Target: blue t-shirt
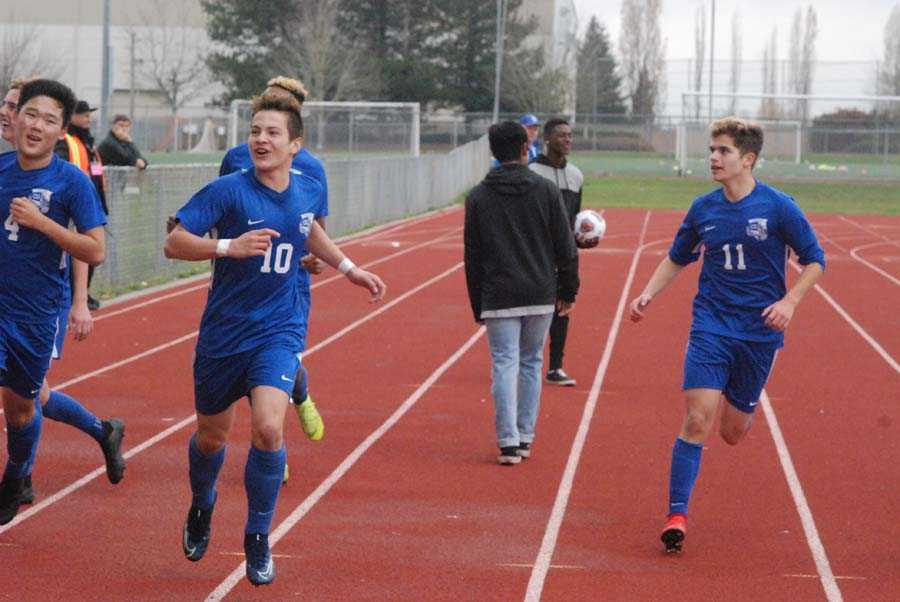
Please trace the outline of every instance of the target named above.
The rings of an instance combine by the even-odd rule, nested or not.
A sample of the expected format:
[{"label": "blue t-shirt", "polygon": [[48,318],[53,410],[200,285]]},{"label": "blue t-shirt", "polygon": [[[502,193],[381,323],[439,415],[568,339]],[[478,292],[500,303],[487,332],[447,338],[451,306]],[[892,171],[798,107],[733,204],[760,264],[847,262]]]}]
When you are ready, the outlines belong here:
[{"label": "blue t-shirt", "polygon": [[215,238],[236,238],[250,230],[270,228],[279,232],[266,255],[243,259],[221,258],[214,260],[213,275],[206,307],[201,321],[197,352],[212,357],[224,357],[252,349],[279,335],[296,338],[299,349],[302,345],[306,316],[300,309],[300,292],[296,284],[300,257],[306,253],[306,243],[321,196],[321,186],[313,178],[293,173],[289,188],[279,193],[259,183],[252,168],[217,179],[198,192],[177,212],[176,217],[187,231],[201,237],[210,231]]},{"label": "blue t-shirt", "polygon": [[[314,179],[321,185],[322,191],[320,203],[315,210],[315,218],[328,216],[328,187],[323,162],[305,148],[301,148],[292,161],[292,168]],[[249,146],[246,142],[230,149],[221,162],[219,175],[223,176],[241,170],[248,170],[254,167],[250,153]],[[310,289],[310,275],[304,268],[298,272],[298,284],[303,292],[308,293]]]},{"label": "blue t-shirt", "polygon": [[0,215],[4,228],[0,236],[0,312],[12,320],[29,323],[39,323],[55,319],[61,306],[69,297],[69,285],[65,269],[65,252],[49,238],[35,230],[20,226],[11,219],[10,206],[13,198],[26,197],[36,204],[44,214],[63,227],[68,227],[71,222],[82,233],[105,224],[106,219],[94,186],[88,177],[74,165],[54,155],[49,165],[44,168],[26,171],[22,170],[13,151],[13,161],[4,153],[0,158]]},{"label": "blue t-shirt", "polygon": [[735,203],[729,202],[721,188],[694,201],[676,235],[669,252],[670,259],[677,264],[685,265],[699,259],[703,247],[703,263],[699,279],[698,292],[694,300],[692,330],[708,332],[744,340],[771,343],[782,346],[784,334],[766,326],[761,313],[765,308],[781,299],[786,294],[785,273],[789,247],[796,253],[801,264],[819,263],[824,268],[825,256],[812,227],[795,201],[788,195],[759,181],[748,196]]}]

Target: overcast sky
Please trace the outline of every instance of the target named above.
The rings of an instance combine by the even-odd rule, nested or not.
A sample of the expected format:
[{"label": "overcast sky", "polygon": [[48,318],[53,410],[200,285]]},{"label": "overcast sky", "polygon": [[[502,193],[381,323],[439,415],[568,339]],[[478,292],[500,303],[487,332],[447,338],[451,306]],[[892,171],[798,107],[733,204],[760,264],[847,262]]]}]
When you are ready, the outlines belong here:
[{"label": "overcast sky", "polygon": [[[778,45],[781,58],[785,58],[788,47],[788,38],[794,14],[798,8],[815,7],[819,22],[817,53],[819,60],[879,60],[883,55],[884,25],[898,0],[760,0],[745,1],[731,0],[716,0],[716,57],[727,58],[730,53],[731,20],[735,10],[740,10],[744,43],[743,56],[745,60],[757,60],[761,58],[765,41],[774,27],[778,27],[779,36]],[[662,32],[667,41],[667,59],[691,58],[693,54],[694,16],[697,6],[703,6],[709,15],[711,0],[663,0]],[[575,0],[582,30],[593,14],[606,26],[615,47],[619,36],[621,0]]]}]

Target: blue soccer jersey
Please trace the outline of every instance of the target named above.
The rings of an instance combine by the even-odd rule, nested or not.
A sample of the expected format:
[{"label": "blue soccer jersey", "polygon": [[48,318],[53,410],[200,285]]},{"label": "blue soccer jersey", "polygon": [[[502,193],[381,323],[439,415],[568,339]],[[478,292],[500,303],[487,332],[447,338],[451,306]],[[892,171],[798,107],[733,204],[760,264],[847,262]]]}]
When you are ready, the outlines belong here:
[{"label": "blue soccer jersey", "polygon": [[321,186],[310,177],[293,174],[289,188],[280,194],[258,182],[253,169],[218,178],[198,192],[175,215],[187,231],[199,236],[211,232],[214,237],[233,239],[250,230],[269,228],[279,232],[265,256],[242,259],[219,258],[214,261],[213,273],[208,300],[201,323],[197,349],[200,354],[213,357],[226,357],[257,347],[277,335],[295,337],[300,349],[306,325],[306,312],[302,311],[297,282],[300,257],[306,253],[306,243],[321,196]]},{"label": "blue soccer jersey", "polygon": [[45,215],[60,225],[68,227],[71,222],[82,233],[105,224],[106,219],[95,189],[89,178],[74,165],[53,155],[49,165],[40,169],[24,171],[16,160],[9,160],[5,153],[0,159],[0,217],[5,227],[0,236],[0,306],[2,315],[15,321],[34,323],[55,320],[60,308],[69,298],[69,285],[65,270],[65,253],[51,239],[33,229],[22,227],[11,218],[10,209],[12,199],[23,196],[36,204]]},{"label": "blue soccer jersey", "polygon": [[693,303],[692,331],[702,331],[749,341],[783,344],[783,334],[766,326],[762,314],[765,308],[781,299],[786,294],[785,273],[789,247],[796,253],[801,264],[819,263],[824,268],[826,259],[812,227],[794,200],[788,195],[759,181],[748,196],[735,203],[729,202],[721,188],[694,201],[676,235],[669,252],[670,259],[677,264],[685,265],[699,259],[702,250],[704,260],[700,274],[698,292]]},{"label": "blue soccer jersey", "polygon": [[[328,216],[328,187],[323,162],[305,148],[301,148],[292,161],[292,168],[314,179],[321,185],[322,192],[320,201],[314,211],[316,218]],[[220,166],[220,177],[241,170],[248,170],[254,167],[250,153],[249,146],[246,142],[230,149],[226,154]],[[298,283],[302,292],[308,293],[310,289],[310,274],[303,268],[298,273]]]}]

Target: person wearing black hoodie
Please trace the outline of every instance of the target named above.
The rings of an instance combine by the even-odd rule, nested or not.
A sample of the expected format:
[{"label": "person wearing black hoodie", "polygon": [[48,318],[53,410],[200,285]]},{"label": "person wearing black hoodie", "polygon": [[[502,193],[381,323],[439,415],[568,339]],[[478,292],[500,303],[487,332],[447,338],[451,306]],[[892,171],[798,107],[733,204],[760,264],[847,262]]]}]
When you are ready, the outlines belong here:
[{"label": "person wearing black hoodie", "polygon": [[[56,144],[55,153],[63,159],[76,165],[89,176],[98,194],[104,214],[108,216],[109,212],[105,195],[105,183],[103,173],[103,163],[99,153],[94,145],[95,140],[90,131],[92,113],[98,109],[90,106],[85,100],[79,100],[74,110],[68,127],[66,136]],[[100,302],[88,293],[88,308],[93,311],[99,309]],[[94,271],[94,266],[88,266],[88,288],[93,277]],[[70,279],[74,278],[74,270],[69,270]],[[74,291],[74,282],[71,283]]]},{"label": "person wearing black hoodie", "polygon": [[554,311],[566,316],[573,308],[579,287],[577,254],[574,238],[559,190],[550,181],[530,171],[527,166],[528,148],[526,132],[520,124],[509,121],[490,126],[489,137],[491,152],[500,162],[468,196],[465,203],[464,254],[468,293],[475,321],[486,325],[492,361],[492,393],[495,407],[498,444],[501,450],[498,463],[515,464],[530,456],[540,399],[543,346]]},{"label": "person wearing black hoodie", "polygon": [[[570,228],[574,229],[574,225],[577,214],[581,211],[583,175],[579,168],[567,161],[567,155],[572,151],[572,129],[566,120],[559,118],[547,120],[544,129],[544,139],[547,150],[547,154],[541,154],[528,166],[532,171],[553,182],[560,191],[566,208]],[[577,382],[563,370],[563,359],[569,323],[569,316],[558,312],[553,317],[550,328],[549,364],[545,382],[560,386],[574,386]],[[575,240],[578,248],[590,248],[599,244],[599,238],[592,241]]]}]

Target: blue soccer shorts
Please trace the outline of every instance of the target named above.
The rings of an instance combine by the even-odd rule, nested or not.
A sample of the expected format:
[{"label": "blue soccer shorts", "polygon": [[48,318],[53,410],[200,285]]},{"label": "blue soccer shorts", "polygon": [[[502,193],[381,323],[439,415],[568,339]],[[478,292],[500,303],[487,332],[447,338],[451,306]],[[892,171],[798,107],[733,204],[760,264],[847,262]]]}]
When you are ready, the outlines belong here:
[{"label": "blue soccer shorts", "polygon": [[50,364],[57,321],[35,324],[14,322],[0,317],[0,386],[7,387],[20,396],[27,399],[35,397],[38,393]]},{"label": "blue soccer shorts", "polygon": [[68,323],[68,319],[71,308],[68,304],[61,307],[57,322],[56,337],[55,335],[52,353],[52,359],[57,360],[61,358],[67,332]]},{"label": "blue soccer shorts", "polygon": [[705,388],[720,390],[732,406],[745,413],[753,413],[761,393],[771,371],[780,345],[741,340],[706,332],[691,331],[685,357],[683,389]]},{"label": "blue soccer shorts", "polygon": [[289,398],[294,386],[295,376],[301,365],[301,352],[295,338],[287,340],[277,338],[258,347],[233,355],[222,357],[210,357],[197,354],[194,361],[195,405],[197,413],[205,415],[215,415],[228,409],[230,405],[239,399],[250,394],[251,389],[257,386],[271,386],[284,391]]}]

